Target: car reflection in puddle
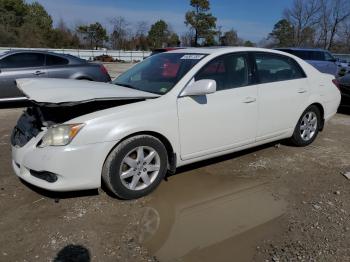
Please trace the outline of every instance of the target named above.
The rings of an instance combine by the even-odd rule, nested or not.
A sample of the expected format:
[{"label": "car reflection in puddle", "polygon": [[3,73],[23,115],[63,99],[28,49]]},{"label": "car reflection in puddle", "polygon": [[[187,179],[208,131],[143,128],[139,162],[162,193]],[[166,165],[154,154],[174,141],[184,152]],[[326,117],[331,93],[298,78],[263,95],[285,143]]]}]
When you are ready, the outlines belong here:
[{"label": "car reflection in puddle", "polygon": [[194,172],[189,173],[175,176],[171,178],[168,183],[164,183],[152,194],[152,198],[142,210],[142,217],[139,224],[139,242],[144,246],[160,261],[250,261],[254,256],[257,245],[267,235],[279,232],[280,217],[285,213],[286,202],[281,199],[276,199],[267,189],[267,181],[255,180],[245,178],[233,179],[226,176],[217,176],[206,173],[199,174]]}]

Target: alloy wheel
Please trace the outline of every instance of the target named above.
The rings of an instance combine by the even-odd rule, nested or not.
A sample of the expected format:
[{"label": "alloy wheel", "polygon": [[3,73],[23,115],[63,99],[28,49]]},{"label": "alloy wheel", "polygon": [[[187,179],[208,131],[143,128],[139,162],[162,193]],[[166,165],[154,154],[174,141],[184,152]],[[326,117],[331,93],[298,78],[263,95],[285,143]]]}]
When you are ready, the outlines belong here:
[{"label": "alloy wheel", "polygon": [[156,150],[148,146],[140,146],[136,148],[127,153],[123,160],[120,168],[119,175],[121,179],[122,184],[127,188],[135,191],[142,190],[146,188],[152,184],[157,177],[160,171],[160,159],[159,155]]},{"label": "alloy wheel", "polygon": [[309,112],[307,112],[302,119],[300,126],[300,132],[301,138],[305,141],[309,141],[315,136],[318,126],[317,114],[311,111]]}]

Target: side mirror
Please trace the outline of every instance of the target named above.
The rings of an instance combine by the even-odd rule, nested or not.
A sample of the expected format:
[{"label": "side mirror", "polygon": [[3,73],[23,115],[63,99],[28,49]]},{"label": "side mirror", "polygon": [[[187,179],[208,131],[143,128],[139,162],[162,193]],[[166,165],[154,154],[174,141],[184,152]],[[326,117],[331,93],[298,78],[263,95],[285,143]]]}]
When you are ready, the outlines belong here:
[{"label": "side mirror", "polygon": [[202,80],[196,81],[189,84],[183,91],[180,96],[182,97],[187,96],[200,96],[209,94],[217,92],[216,91],[216,80],[204,79]]}]

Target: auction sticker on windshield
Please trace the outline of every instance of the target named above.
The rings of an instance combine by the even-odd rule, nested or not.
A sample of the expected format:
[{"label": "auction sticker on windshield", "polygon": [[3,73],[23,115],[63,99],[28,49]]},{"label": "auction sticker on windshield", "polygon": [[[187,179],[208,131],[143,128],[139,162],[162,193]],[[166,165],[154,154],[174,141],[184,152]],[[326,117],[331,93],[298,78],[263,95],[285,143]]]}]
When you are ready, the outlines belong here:
[{"label": "auction sticker on windshield", "polygon": [[185,60],[183,59],[197,60],[201,59],[205,56],[203,55],[184,55],[181,59]]}]

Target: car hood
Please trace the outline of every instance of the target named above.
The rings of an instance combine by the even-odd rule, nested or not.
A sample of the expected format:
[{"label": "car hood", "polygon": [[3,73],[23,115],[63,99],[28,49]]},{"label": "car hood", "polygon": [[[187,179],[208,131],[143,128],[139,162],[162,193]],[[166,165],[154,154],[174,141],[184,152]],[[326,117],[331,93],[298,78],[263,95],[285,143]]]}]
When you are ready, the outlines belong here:
[{"label": "car hood", "polygon": [[37,103],[60,104],[73,104],[71,105],[87,102],[102,100],[129,100],[153,98],[159,97],[160,95],[111,84],[82,80],[58,79],[50,78],[34,79],[28,78],[26,79],[17,79],[16,82],[18,87],[26,96],[30,100]]}]

